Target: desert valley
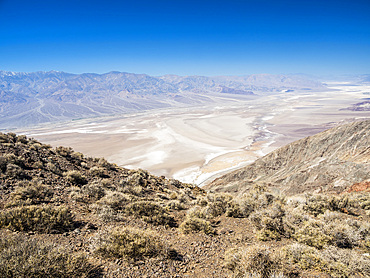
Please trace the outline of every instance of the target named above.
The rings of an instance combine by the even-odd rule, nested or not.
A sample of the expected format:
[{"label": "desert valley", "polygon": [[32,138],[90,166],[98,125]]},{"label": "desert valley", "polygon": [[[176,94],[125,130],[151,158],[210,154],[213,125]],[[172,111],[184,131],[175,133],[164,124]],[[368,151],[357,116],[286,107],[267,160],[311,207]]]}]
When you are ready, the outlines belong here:
[{"label": "desert valley", "polygon": [[347,77],[347,80],[319,81],[300,76],[278,75],[255,75],[240,77],[163,76],[159,77],[122,73],[72,75],[60,72],[15,73],[0,71],[1,75],[0,192],[0,276],[5,277],[256,277],[370,277],[370,198],[370,84],[367,75]]},{"label": "desert valley", "polygon": [[[257,159],[277,148],[294,141],[344,123],[370,118],[369,102],[370,92],[370,85],[361,79],[348,81],[336,81],[317,83],[306,79],[290,77],[290,82],[280,81],[287,77],[283,77],[263,75],[255,77],[254,84],[249,80],[235,84],[243,87],[244,91],[217,92],[218,86],[199,89],[193,88],[189,92],[177,93],[176,96],[184,95],[184,99],[205,98],[201,101],[184,103],[170,107],[132,112],[120,115],[89,118],[59,123],[51,123],[30,129],[19,128],[11,130],[32,137],[54,146],[64,145],[73,147],[77,151],[96,157],[103,157],[120,166],[131,169],[145,169],[157,175],[162,175],[202,186],[210,182],[216,177],[249,164]],[[189,78],[182,78],[182,87],[190,88],[194,81]],[[146,95],[146,102],[154,101],[158,95],[152,93]],[[256,90],[252,96],[248,94],[246,86]],[[157,93],[162,94],[159,87]]]}]

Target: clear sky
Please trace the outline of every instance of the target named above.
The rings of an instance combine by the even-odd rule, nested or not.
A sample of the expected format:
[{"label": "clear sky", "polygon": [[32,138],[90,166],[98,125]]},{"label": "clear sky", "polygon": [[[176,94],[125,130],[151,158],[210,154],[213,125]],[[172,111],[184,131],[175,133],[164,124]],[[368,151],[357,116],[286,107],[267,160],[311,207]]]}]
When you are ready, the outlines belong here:
[{"label": "clear sky", "polygon": [[57,70],[75,73],[119,71],[160,75],[169,73],[183,75],[241,75],[255,73],[294,73],[323,74],[370,73],[370,0],[278,0],[230,0],[226,1],[216,0],[156,0],[148,1],[132,0],[128,1],[100,0],[58,0],[0,0],[0,70],[19,71],[40,71]]}]

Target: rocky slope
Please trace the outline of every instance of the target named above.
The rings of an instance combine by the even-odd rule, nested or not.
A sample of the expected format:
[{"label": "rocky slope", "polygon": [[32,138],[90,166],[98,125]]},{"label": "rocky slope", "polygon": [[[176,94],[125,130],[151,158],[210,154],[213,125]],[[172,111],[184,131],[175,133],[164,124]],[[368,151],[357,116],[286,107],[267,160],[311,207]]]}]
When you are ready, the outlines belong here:
[{"label": "rocky slope", "polygon": [[[54,149],[35,140],[11,133],[5,134],[0,133],[0,277],[6,277],[215,277],[368,277],[370,273],[370,260],[366,255],[370,250],[370,218],[369,190],[367,183],[354,184],[349,193],[342,195],[308,195],[289,198],[276,194],[257,184],[241,198],[234,198],[230,195],[207,193],[199,187],[152,175],[144,170],[129,170],[118,167],[102,158],[87,157],[67,147],[58,147]],[[352,156],[337,149],[337,156],[357,164],[368,162],[368,152],[360,145],[362,131],[368,122],[342,127],[343,146],[352,146]],[[332,146],[327,145],[328,152],[333,154]],[[346,131],[351,133],[353,138],[349,140]],[[290,146],[291,154],[297,154],[294,150]],[[328,134],[326,141],[331,140]],[[308,149],[305,155],[309,157]]]},{"label": "rocky slope", "polygon": [[361,121],[339,126],[309,137],[300,140],[287,145],[259,159],[250,165],[221,177],[217,179],[207,186],[207,188],[217,191],[239,192],[239,194],[251,187],[255,183],[267,185],[286,194],[292,194],[304,192],[322,191],[327,192],[343,192],[346,188],[355,183],[370,179],[370,120],[366,121]]},{"label": "rocky slope", "polygon": [[265,92],[280,91],[286,89],[321,89],[325,88],[321,83],[294,76],[274,75],[255,75],[243,77],[217,77],[189,76],[185,77],[170,75],[155,77],[144,74],[137,74],[118,72],[111,72],[104,74],[94,74],[90,73],[74,74],[54,71],[46,72],[19,73],[0,71],[0,128],[11,128],[49,122],[61,121],[82,118],[134,112],[152,109],[170,107],[180,107],[192,105],[208,104],[214,101],[212,96],[222,94],[223,97],[245,97],[249,98],[255,96],[252,91]]}]

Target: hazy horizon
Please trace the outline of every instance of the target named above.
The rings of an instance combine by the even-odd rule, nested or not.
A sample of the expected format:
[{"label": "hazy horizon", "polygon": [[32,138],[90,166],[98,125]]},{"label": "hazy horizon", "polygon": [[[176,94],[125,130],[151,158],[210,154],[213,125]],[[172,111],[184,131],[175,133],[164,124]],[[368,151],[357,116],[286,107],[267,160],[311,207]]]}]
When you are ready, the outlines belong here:
[{"label": "hazy horizon", "polygon": [[275,74],[295,74],[299,73],[319,75],[365,74],[370,72],[370,3],[364,0],[324,1],[290,1],[255,0],[243,1],[239,0],[225,1],[139,1],[71,1],[55,2],[40,0],[30,2],[22,0],[0,0],[0,21],[4,27],[0,31],[0,68],[7,71],[28,72],[55,70],[79,74],[89,72],[98,74],[114,71],[140,73],[156,76],[171,74],[184,76],[193,75],[213,76],[224,75],[244,75],[264,73]]}]

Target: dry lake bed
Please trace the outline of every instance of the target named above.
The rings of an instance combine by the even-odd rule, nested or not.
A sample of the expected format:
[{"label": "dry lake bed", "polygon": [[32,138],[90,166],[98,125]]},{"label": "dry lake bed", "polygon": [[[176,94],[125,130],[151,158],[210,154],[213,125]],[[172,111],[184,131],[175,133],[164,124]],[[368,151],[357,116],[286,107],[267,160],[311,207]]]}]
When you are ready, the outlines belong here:
[{"label": "dry lake bed", "polygon": [[164,109],[132,114],[98,118],[86,119],[15,131],[55,146],[70,146],[75,150],[94,157],[104,157],[109,161],[127,168],[143,168],[155,174],[178,179],[182,181],[203,185],[213,180],[215,177],[246,165],[277,148],[295,140],[308,136],[345,122],[370,118],[370,111],[354,111],[346,108],[370,98],[370,86],[341,83],[328,83],[328,90],[319,92],[309,91],[270,93],[251,100],[229,97],[225,99],[214,97],[214,103],[207,105],[177,109]]}]

